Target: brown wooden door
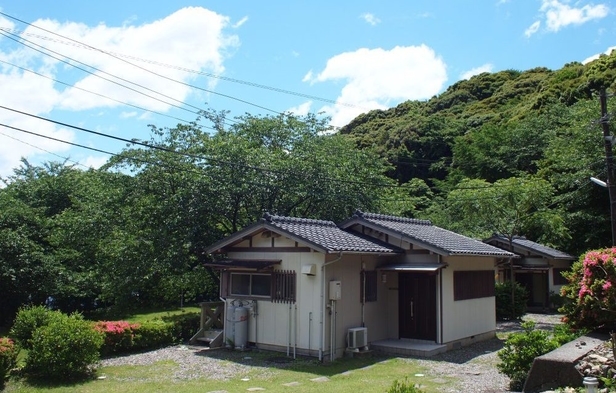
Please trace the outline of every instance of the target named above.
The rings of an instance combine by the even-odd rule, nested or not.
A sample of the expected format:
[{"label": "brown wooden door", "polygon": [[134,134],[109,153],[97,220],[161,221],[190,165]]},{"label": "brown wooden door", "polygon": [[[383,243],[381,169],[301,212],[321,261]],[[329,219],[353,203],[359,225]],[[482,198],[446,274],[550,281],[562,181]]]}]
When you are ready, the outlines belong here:
[{"label": "brown wooden door", "polygon": [[436,341],[436,275],[428,273],[399,273],[399,334],[400,338],[407,338]]}]

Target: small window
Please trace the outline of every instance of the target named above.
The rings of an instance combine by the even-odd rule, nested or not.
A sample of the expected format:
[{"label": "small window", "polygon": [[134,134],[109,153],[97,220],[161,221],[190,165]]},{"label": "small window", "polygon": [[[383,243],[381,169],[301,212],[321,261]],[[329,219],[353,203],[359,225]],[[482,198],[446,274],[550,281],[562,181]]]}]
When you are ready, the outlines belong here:
[{"label": "small window", "polygon": [[235,273],[231,273],[231,295],[250,296],[269,297],[271,293],[271,276],[267,274]]},{"label": "small window", "polygon": [[562,273],[570,270],[566,268],[554,268],[552,269],[553,275],[553,284],[556,285],[564,285],[568,284],[568,282],[566,278],[562,276]]},{"label": "small window", "polygon": [[373,270],[374,271],[362,271],[360,274],[360,302],[364,303],[367,302],[373,302],[377,301],[377,271]]},{"label": "small window", "polygon": [[296,272],[291,270],[287,271],[276,271],[272,273],[273,285],[272,302],[287,303],[295,303],[296,299]]},{"label": "small window", "polygon": [[489,270],[485,271],[454,271],[454,300],[456,301],[496,296],[495,295],[495,274],[493,270]]}]

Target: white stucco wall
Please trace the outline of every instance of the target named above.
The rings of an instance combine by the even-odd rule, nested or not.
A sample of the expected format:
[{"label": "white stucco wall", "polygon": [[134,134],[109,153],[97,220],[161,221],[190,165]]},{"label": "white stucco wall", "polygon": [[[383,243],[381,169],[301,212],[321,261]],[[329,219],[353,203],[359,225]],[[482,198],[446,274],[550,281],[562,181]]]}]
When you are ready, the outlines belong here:
[{"label": "white stucco wall", "polygon": [[[250,252],[234,251],[228,253],[228,258],[235,259],[259,259],[282,260],[281,264],[276,266],[276,270],[296,270],[297,300],[296,304],[280,303],[274,303],[269,300],[256,300],[257,306],[257,313],[251,312],[248,321],[248,341],[256,343],[285,348],[289,346],[298,350],[309,351],[312,355],[317,354],[320,346],[321,314],[321,268],[325,259],[325,255],[314,251],[304,252]],[[252,247],[271,247],[271,238],[264,238],[259,235],[252,237]],[[295,241],[283,237],[279,237],[274,240],[275,247],[295,247]],[[316,276],[308,275],[300,273],[303,265],[316,265]],[[250,241],[246,240],[235,247],[248,247]],[[229,295],[227,303],[238,298]]]},{"label": "white stucco wall", "polygon": [[494,297],[454,301],[454,271],[469,270],[494,270],[495,259],[483,257],[448,257],[443,260],[450,265],[442,271],[443,290],[442,309],[443,324],[442,339],[443,343],[459,340],[495,330],[496,326],[495,301]]}]

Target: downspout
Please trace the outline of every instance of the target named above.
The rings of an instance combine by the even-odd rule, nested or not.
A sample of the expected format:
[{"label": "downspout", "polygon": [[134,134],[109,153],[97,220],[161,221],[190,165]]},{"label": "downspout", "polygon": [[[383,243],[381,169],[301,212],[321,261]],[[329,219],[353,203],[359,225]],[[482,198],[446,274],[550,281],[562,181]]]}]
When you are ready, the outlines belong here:
[{"label": "downspout", "polygon": [[362,284],[361,315],[361,327],[365,327],[365,299],[366,289],[365,264],[362,260],[362,266],[361,264],[362,269],[361,272],[362,282],[363,280]]},{"label": "downspout", "polygon": [[[440,340],[437,344],[442,344],[444,335],[443,330],[444,323],[443,322],[443,269],[439,267],[439,313],[440,335]],[[442,257],[439,253],[438,260],[439,264],[442,264]]]},{"label": "downspout", "polygon": [[326,271],[325,267],[341,260],[342,256],[342,252],[339,252],[339,256],[335,260],[328,262],[323,263],[321,267],[322,284],[321,299],[321,332],[319,352],[318,358],[320,362],[323,360],[323,356],[325,336],[325,275]]}]

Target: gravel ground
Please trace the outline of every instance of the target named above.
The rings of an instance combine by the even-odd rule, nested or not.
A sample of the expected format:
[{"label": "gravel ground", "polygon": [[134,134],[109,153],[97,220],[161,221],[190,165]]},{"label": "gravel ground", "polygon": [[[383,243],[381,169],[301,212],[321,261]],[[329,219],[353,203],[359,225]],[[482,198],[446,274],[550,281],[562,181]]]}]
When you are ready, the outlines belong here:
[{"label": "gravel ground", "polygon": [[[498,362],[497,351],[502,348],[503,340],[495,338],[425,359],[408,359],[409,362],[417,361],[431,371],[423,377],[438,381],[445,377],[454,379],[459,382],[455,384],[444,384],[441,392],[474,392],[479,393],[508,392],[508,378],[497,371],[495,366]],[[151,365],[160,361],[172,361],[180,367],[173,375],[176,380],[194,379],[206,377],[212,379],[224,380],[241,377],[250,371],[260,368],[264,374],[270,369],[266,366],[251,362],[249,353],[236,355],[237,359],[225,359],[229,353],[224,351],[206,351],[198,347],[184,346],[175,346],[153,351],[101,360],[101,366],[132,365]],[[535,321],[539,329],[550,329],[560,321],[560,315],[538,314],[527,314],[523,319]],[[497,334],[521,331],[520,322],[503,322],[497,324]]]}]

